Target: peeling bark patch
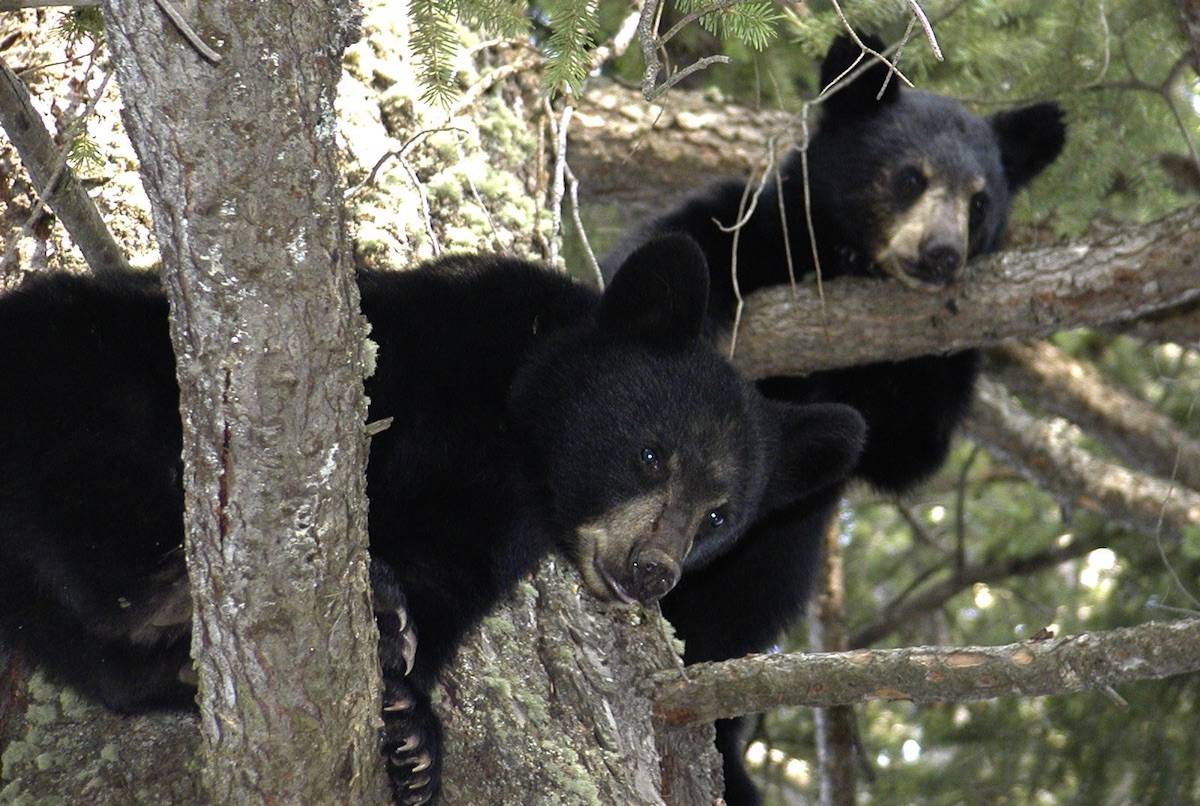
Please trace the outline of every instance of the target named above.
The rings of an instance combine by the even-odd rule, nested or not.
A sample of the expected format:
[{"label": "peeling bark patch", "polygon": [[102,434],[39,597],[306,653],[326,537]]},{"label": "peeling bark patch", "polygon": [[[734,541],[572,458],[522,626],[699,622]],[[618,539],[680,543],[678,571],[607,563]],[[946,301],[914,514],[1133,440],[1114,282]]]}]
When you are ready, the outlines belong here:
[{"label": "peeling bark patch", "polygon": [[945,664],[952,668],[970,668],[979,666],[985,664],[987,659],[984,656],[964,653],[952,655],[945,660]]},{"label": "peeling bark patch", "polygon": [[1032,653],[1025,649],[1021,649],[1013,653],[1011,660],[1015,664],[1021,666],[1027,666],[1034,662],[1034,657]]}]

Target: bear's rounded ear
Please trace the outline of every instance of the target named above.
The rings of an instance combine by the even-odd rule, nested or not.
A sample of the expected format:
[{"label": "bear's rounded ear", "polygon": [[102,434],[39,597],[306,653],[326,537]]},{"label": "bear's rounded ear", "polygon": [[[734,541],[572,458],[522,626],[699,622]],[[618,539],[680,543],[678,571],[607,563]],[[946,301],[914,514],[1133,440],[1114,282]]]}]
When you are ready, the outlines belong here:
[{"label": "bear's rounded ear", "polygon": [[843,404],[829,403],[799,405],[767,400],[768,413],[777,420],[779,437],[760,511],[766,514],[788,507],[806,496],[847,480],[858,461],[865,444],[867,428],[866,423],[856,409]]},{"label": "bear's rounded ear", "polygon": [[659,346],[682,346],[699,337],[706,312],[709,284],[707,262],[698,245],[689,237],[677,233],[658,237],[641,246],[628,257],[608,283],[596,317],[599,325],[608,331],[638,338]]},{"label": "bear's rounded ear", "polygon": [[1002,164],[1011,190],[1016,190],[1024,186],[1039,174],[1056,159],[1064,146],[1066,130],[1063,111],[1056,102],[1044,102],[996,114],[989,120],[999,142]]},{"label": "bear's rounded ear", "polygon": [[[822,63],[820,73],[820,89],[833,92],[824,102],[826,109],[833,115],[856,115],[870,113],[877,110],[883,105],[892,103],[899,97],[900,83],[894,75],[888,80],[890,68],[873,55],[865,52],[847,35],[841,35],[833,41]],[[858,38],[868,47],[881,54],[886,46],[877,36],[864,34]],[[864,70],[852,80],[845,74]],[[833,87],[828,86],[839,79],[838,83]]]}]

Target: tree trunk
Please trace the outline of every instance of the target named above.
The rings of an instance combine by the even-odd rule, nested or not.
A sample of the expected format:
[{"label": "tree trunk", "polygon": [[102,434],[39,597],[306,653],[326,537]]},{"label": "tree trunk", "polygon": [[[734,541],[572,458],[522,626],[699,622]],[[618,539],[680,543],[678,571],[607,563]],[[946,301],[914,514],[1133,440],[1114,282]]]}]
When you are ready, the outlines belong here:
[{"label": "tree trunk", "polygon": [[648,683],[654,671],[681,665],[676,651],[667,640],[670,628],[656,609],[606,607],[590,597],[565,559],[551,557],[507,602],[489,617],[461,649],[452,669],[444,674],[435,706],[446,730],[444,800],[447,804],[524,803],[544,800],[566,804],[662,804],[706,806],[715,802],[721,790],[720,765],[713,743],[712,724],[656,731],[651,719]]},{"label": "tree trunk", "polygon": [[156,4],[115,0],[105,6],[106,25],[125,104],[124,113],[151,205],[169,302],[183,416],[187,550],[194,605],[193,651],[200,678],[205,787],[211,801],[224,803],[349,802],[378,800],[383,779],[377,744],[379,685],[366,560],[364,326],[343,233],[342,186],[334,140],[334,101],[342,50],[356,35],[353,5],[347,2],[261,3],[248,12],[239,3],[208,3],[191,24],[219,46],[223,61],[215,65],[201,57]]},{"label": "tree trunk", "polygon": [[[815,727],[820,806],[852,806],[855,802],[856,780],[854,764],[855,758],[855,712],[851,705],[814,709],[814,723]],[[838,652],[848,650],[848,637],[845,619],[845,592],[842,548],[840,544],[841,524],[835,517],[826,530],[818,587],[811,603],[808,618],[809,652]]]}]

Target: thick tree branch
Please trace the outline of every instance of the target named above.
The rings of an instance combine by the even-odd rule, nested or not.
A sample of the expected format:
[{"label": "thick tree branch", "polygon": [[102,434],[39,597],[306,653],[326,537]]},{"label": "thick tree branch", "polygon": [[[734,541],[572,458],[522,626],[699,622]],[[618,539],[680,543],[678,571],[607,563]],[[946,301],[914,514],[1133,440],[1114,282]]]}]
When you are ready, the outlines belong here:
[{"label": "thick tree branch", "polygon": [[705,177],[740,175],[763,160],[769,141],[792,142],[799,139],[799,126],[793,115],[733,105],[715,105],[700,94],[676,89],[665,100],[665,105],[646,104],[638,92],[598,79],[579,101],[572,130],[572,166],[580,180],[585,201],[621,203],[623,209],[657,209],[677,195],[694,190]]},{"label": "thick tree branch", "polygon": [[1035,483],[1068,504],[1099,512],[1144,534],[1164,533],[1176,538],[1188,528],[1200,525],[1200,493],[1152,476],[1142,475],[1097,457],[1073,443],[1071,426],[1063,420],[1043,420],[1030,415],[998,384],[983,378],[980,383],[976,404],[966,424],[969,435],[998,453]]},{"label": "thick tree branch", "polygon": [[123,251],[113,239],[91,199],[65,161],[64,149],[69,145],[57,146],[33,106],[23,83],[0,58],[0,123],[16,149],[41,199],[59,218],[94,273],[131,271]]},{"label": "thick tree branch", "polygon": [[543,562],[538,571],[469,635],[455,662],[444,674],[435,706],[446,728],[443,803],[524,803],[533,791],[566,799],[571,791],[590,791],[596,803],[709,806],[717,796],[720,760],[714,749],[712,724],[655,730],[646,693],[638,687],[651,669],[672,669],[680,663],[658,610],[607,606],[589,596],[569,563],[554,555]]},{"label": "thick tree branch", "polygon": [[906,700],[918,703],[974,701],[1009,696],[1045,696],[1092,690],[1140,680],[1155,679],[1200,671],[1200,617],[1172,622],[1151,622],[1135,627],[991,647],[929,647],[808,654],[799,653],[762,656],[689,666],[687,679],[661,674],[655,678],[655,717],[663,725],[684,725],[758,712],[784,705],[824,707],[874,701]]},{"label": "thick tree branch", "polygon": [[894,283],[863,279],[843,279],[825,284],[824,312],[814,288],[766,288],[748,297],[734,362],[750,377],[807,373],[813,370],[978,347],[1007,338],[1043,336],[1065,328],[1129,320],[1160,309],[1200,298],[1200,226],[1196,226],[1200,208],[1190,207],[1150,224],[1125,228],[1096,243],[1078,242],[1066,246],[1016,250],[971,263],[962,281],[937,293],[913,291]]},{"label": "thick tree branch", "polygon": [[346,0],[258,3],[251,13],[235,2],[211,2],[192,10],[192,21],[221,47],[224,60],[217,66],[201,59],[156,3],[106,0],[105,28],[122,92],[123,112],[152,210],[163,266],[182,409],[186,544],[194,614],[192,645],[199,674],[205,786],[209,800],[222,803],[380,802],[384,783],[378,736],[380,682],[368,585],[365,479],[365,327],[344,235],[343,186],[335,138],[335,101],[342,49],[357,35],[356,5]]},{"label": "thick tree branch", "polygon": [[1147,473],[1175,481],[1194,490],[1200,490],[1200,443],[1184,432],[1168,417],[1140,398],[1107,383],[1093,367],[1078,361],[1047,342],[1003,344],[989,351],[989,373],[1012,391],[1035,402],[1037,406],[1069,420],[1100,440],[1123,461]]},{"label": "thick tree branch", "polygon": [[1107,545],[1107,537],[1097,536],[1073,539],[1066,544],[1021,557],[1013,557],[997,562],[968,565],[896,606],[887,608],[879,618],[855,630],[849,640],[849,649],[866,648],[939,608],[955,596],[977,583],[996,583],[1015,576],[1023,576],[1053,567]]}]

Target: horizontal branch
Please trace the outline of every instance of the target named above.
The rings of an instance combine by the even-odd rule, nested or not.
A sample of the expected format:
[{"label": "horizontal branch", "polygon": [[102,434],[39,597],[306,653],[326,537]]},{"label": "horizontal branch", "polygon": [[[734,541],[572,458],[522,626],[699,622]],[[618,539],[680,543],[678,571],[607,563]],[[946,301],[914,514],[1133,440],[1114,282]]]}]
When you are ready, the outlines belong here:
[{"label": "horizontal branch", "polygon": [[1106,382],[1094,367],[1077,360],[1047,342],[1003,344],[989,351],[989,373],[1011,391],[1034,402],[1037,407],[1069,420],[1100,441],[1126,463],[1149,474],[1175,480],[1184,486],[1200,491],[1200,443],[1177,426],[1173,420],[1142,399]]},{"label": "horizontal branch", "polygon": [[820,369],[947,352],[986,345],[1008,338],[1041,337],[1066,328],[1128,320],[1200,297],[1200,225],[1200,208],[1192,206],[1151,224],[1126,227],[1095,243],[1082,241],[1059,247],[1014,250],[971,263],[962,281],[937,292],[914,291],[895,283],[861,279],[841,279],[825,284],[824,310],[814,287],[773,287],[748,296],[734,362],[750,377],[802,374]]},{"label": "horizontal branch", "polygon": [[874,701],[904,700],[919,703],[975,701],[1008,696],[1047,696],[1105,688],[1118,684],[1200,671],[1200,618],[1169,622],[1151,622],[1135,627],[991,647],[919,647],[827,653],[796,653],[760,656],[687,667],[684,678],[679,672],[660,672],[655,676],[654,715],[660,725],[684,725],[754,713],[781,706],[828,707]]}]

